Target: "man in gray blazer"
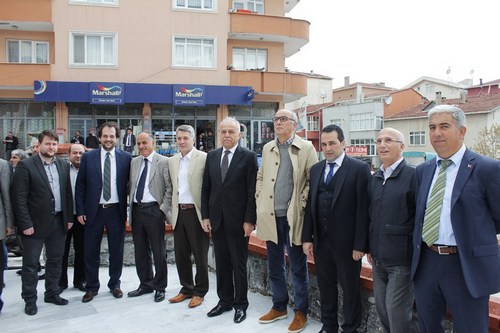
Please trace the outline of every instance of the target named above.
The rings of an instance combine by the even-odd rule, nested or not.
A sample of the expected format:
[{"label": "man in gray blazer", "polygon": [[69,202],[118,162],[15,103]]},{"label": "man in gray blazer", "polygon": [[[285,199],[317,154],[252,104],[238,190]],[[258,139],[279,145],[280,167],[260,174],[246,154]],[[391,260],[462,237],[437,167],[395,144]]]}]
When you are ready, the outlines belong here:
[{"label": "man in gray blazer", "polygon": [[13,233],[13,220],[14,220],[10,197],[10,171],[8,162],[0,158],[0,313],[4,304],[1,299],[4,281],[3,277],[4,263],[4,252],[2,249],[3,245],[3,241],[7,235]]},{"label": "man in gray blazer", "polygon": [[[140,280],[140,285],[137,289],[128,293],[128,297],[135,297],[155,291],[154,302],[162,302],[165,298],[165,289],[167,285],[167,271],[165,233],[166,214],[169,208],[170,195],[167,190],[171,187],[168,172],[168,158],[156,153],[153,147],[153,138],[149,133],[141,132],[136,140],[140,155],[134,158],[131,163],[130,176],[129,205],[130,209],[129,218],[132,228],[135,253],[135,260],[137,273]],[[152,269],[153,261],[155,268],[155,275]]]},{"label": "man in gray blazer", "polygon": [[[198,150],[194,147],[195,139],[195,132],[193,127],[189,125],[180,125],[176,131],[176,139],[180,152],[169,159],[169,172],[172,185],[172,225],[174,229],[174,243],[176,264],[182,288],[176,297],[169,299],[169,303],[179,303],[191,297],[188,307],[193,308],[199,306],[203,301],[205,295],[208,291],[209,286],[208,269],[208,262],[209,234],[204,232],[202,225],[201,212],[201,191],[207,153]],[[196,266],[196,275],[193,283],[192,257],[193,255]]]}]

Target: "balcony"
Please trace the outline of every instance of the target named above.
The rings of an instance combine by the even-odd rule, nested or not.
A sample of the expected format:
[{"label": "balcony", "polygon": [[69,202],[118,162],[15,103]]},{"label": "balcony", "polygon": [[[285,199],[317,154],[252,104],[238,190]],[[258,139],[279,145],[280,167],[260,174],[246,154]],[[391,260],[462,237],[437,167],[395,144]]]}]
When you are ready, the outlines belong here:
[{"label": "balcony", "polygon": [[276,42],[284,44],[284,53],[285,57],[289,57],[299,51],[301,47],[308,43],[309,39],[309,21],[293,19],[288,17],[270,16],[255,14],[251,14],[235,12],[230,12],[230,25],[229,38],[232,39],[258,41]]},{"label": "balcony", "polygon": [[51,69],[50,64],[29,64],[7,63],[0,63],[0,89],[25,90],[33,90],[33,84],[34,80],[50,80],[51,76]]},{"label": "balcony", "polygon": [[289,103],[307,95],[307,77],[301,74],[282,72],[249,71],[248,71],[231,70],[230,84],[240,86],[250,86],[255,90],[256,94],[265,95],[276,95],[283,96],[284,99],[284,103]]},{"label": "balcony", "polygon": [[4,0],[2,3],[2,8],[0,11],[0,30],[34,31],[39,31],[44,32],[49,31],[53,31],[53,25],[51,21],[52,17],[52,0],[25,0],[21,1],[17,0]]}]

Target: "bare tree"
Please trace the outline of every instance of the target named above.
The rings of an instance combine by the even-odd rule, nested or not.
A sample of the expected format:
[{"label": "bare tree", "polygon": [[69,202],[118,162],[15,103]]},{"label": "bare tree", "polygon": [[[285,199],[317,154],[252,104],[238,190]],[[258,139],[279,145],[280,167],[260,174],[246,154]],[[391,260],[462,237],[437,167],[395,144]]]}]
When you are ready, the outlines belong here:
[{"label": "bare tree", "polygon": [[476,144],[470,148],[483,155],[491,157],[500,160],[500,125],[493,124],[490,129],[484,127],[479,133],[478,139],[476,139]]}]

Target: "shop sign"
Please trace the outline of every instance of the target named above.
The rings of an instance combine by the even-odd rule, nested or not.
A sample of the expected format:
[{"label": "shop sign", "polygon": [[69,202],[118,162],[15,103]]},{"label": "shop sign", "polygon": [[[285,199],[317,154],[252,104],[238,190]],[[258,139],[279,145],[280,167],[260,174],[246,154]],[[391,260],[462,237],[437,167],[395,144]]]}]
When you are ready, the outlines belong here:
[{"label": "shop sign", "polygon": [[90,104],[105,104],[120,105],[124,104],[124,83],[96,82],[90,82]]},{"label": "shop sign", "polygon": [[179,106],[205,106],[205,86],[199,85],[183,85],[173,84],[173,104]]}]

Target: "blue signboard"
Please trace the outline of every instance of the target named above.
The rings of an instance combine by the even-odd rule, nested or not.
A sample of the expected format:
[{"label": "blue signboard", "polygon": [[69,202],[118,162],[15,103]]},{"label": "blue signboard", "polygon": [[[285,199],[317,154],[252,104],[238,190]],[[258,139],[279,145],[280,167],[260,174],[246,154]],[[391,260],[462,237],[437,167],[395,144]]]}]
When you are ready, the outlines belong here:
[{"label": "blue signboard", "polygon": [[201,85],[183,85],[173,84],[173,104],[179,106],[205,106],[205,87]]},{"label": "blue signboard", "polygon": [[89,85],[90,100],[90,104],[107,104],[120,105],[124,104],[124,100],[125,92],[123,83],[97,82],[90,82]]}]

